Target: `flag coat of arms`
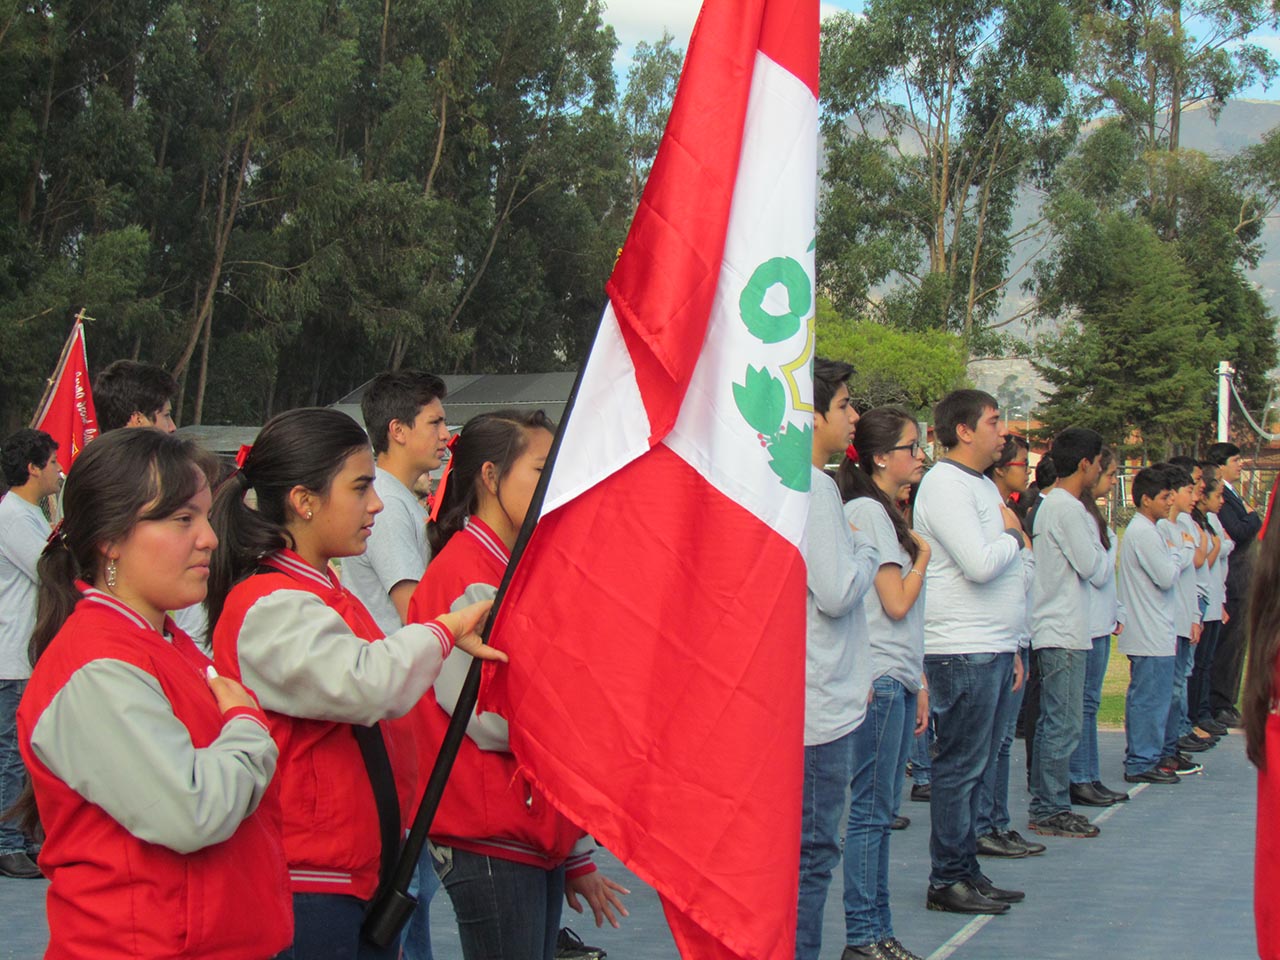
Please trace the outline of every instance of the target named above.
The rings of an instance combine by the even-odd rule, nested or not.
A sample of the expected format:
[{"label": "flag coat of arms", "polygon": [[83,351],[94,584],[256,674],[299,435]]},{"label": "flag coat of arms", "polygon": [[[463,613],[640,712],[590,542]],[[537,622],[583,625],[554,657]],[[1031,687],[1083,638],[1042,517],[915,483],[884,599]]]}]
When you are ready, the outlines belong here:
[{"label": "flag coat of arms", "polygon": [[33,427],[50,435],[58,444],[56,455],[63,474],[67,473],[75,459],[87,443],[97,436],[98,429],[88,369],[83,321],[78,317],[50,382],[51,386],[44,402],[32,423]]},{"label": "flag coat of arms", "polygon": [[706,0],[694,32],[664,140],[608,289],[609,302],[565,424],[539,520],[509,584],[490,637],[512,655],[510,665],[486,674],[480,706],[508,716],[512,751],[545,796],[658,891],[683,956],[791,960],[795,930],[802,789],[806,586],[802,551],[811,461],[818,52],[818,0]]}]

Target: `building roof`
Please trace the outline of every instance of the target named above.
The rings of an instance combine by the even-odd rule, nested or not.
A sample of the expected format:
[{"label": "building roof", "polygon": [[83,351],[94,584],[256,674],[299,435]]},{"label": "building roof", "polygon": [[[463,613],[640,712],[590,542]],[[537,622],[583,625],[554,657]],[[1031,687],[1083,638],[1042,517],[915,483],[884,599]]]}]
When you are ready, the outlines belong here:
[{"label": "building roof", "polygon": [[[476,374],[443,376],[448,393],[444,404],[450,429],[455,431],[476,415],[506,409],[527,413],[541,409],[556,423],[562,418],[567,400],[576,378],[576,372],[562,372],[526,374]],[[367,387],[367,382],[337,401],[331,406],[348,414],[362,424],[360,402]]]}]

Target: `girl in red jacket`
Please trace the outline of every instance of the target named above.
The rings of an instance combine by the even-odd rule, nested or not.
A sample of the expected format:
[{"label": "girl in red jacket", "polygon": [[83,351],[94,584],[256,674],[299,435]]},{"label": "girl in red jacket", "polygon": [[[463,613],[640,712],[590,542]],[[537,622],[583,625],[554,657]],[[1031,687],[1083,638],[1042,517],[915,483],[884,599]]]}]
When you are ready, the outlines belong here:
[{"label": "girl in red jacket", "polygon": [[38,817],[46,835],[39,862],[48,878],[49,958],[213,958],[223,960],[270,957],[291,941],[292,921],[278,820],[262,801],[278,760],[265,715],[237,682],[213,676],[210,662],[165,613],[204,600],[215,537],[207,519],[212,498],[194,446],[155,429],[119,430],[92,442],[72,466],[63,494],[64,517],[40,559],[39,618],[31,643],[36,664],[18,712],[20,746],[32,789],[19,806],[29,829]]},{"label": "girl in red jacket", "polygon": [[[563,900],[581,913],[580,895],[592,907],[598,927],[604,918],[617,927],[616,913],[627,914],[617,894],[630,892],[598,873],[590,858],[592,840],[530,788],[508,747],[506,720],[490,713],[473,714],[429,835],[436,872],[453,902],[465,960],[553,960]],[[468,422],[455,441],[438,517],[429,530],[433,558],[410,600],[408,621],[419,621],[442,609],[460,609],[495,596],[551,446],[553,426],[541,411],[528,415],[509,411],[479,415]],[[470,651],[454,651],[444,663],[432,697],[425,697],[417,712],[421,753],[431,757],[438,751],[471,661]]]},{"label": "girl in red jacket", "polygon": [[295,924],[295,941],[283,958],[395,958],[396,947],[380,950],[360,941],[364,909],[392,864],[418,794],[411,743],[382,721],[405,715],[431,685],[455,641],[476,656],[505,660],[474,633],[489,604],[479,604],[404,628],[385,638],[368,612],[328,568],[332,559],[361,554],[381,504],[373,488],[374,462],[367,435],[351,418],[335,410],[310,408],[286,412],[266,423],[237,474],[220,489],[213,510],[214,526],[223,544],[214,559],[208,605],[218,671],[246,683],[266,710],[280,753],[278,784]]}]

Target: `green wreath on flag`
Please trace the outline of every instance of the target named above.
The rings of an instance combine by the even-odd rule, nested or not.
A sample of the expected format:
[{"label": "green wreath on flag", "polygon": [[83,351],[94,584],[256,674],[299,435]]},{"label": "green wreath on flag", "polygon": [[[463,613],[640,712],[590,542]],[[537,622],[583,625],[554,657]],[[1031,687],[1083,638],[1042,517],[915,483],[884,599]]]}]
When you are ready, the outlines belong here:
[{"label": "green wreath on flag", "polygon": [[[775,257],[758,266],[743,289],[739,299],[740,316],[749,333],[765,344],[780,343],[794,336],[804,325],[808,327],[808,336],[802,353],[793,361],[779,366],[777,377],[766,367],[747,366],[742,383],[733,382],[733,395],[737,408],[770,456],[769,466],[787,488],[801,492],[808,491],[810,483],[809,471],[812,454],[812,425],[797,426],[787,421],[789,410],[813,409],[800,398],[795,373],[808,364],[813,351],[814,333],[811,314],[812,292],[810,280],[799,262],[790,257]],[[780,314],[771,313],[763,304],[768,290],[779,283],[786,290],[788,310]]]}]

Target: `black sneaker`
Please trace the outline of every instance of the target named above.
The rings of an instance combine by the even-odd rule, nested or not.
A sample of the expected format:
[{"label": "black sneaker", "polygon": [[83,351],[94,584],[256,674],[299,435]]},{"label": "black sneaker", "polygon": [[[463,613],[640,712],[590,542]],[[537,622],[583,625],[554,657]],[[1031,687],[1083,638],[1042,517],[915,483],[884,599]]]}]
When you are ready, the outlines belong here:
[{"label": "black sneaker", "polygon": [[923,960],[925,959],[913,953],[906,948],[895,938],[887,938],[876,945],[884,956],[893,960]]},{"label": "black sneaker", "polygon": [[1181,776],[1186,776],[1198,773],[1203,770],[1203,765],[1193,761],[1181,754],[1176,754],[1170,757],[1163,758],[1158,765],[1159,769]]},{"label": "black sneaker", "polygon": [[581,939],[572,929],[567,927],[560,930],[557,937],[555,957],[559,960],[601,960],[608,956],[604,948],[587,945]]},{"label": "black sneaker", "polygon": [[1100,832],[1099,828],[1089,822],[1082,817],[1069,811],[1060,811],[1041,820],[1029,822],[1028,826],[1032,831],[1042,835],[1072,838],[1090,838],[1098,836]]},{"label": "black sneaker", "polygon": [[1135,774],[1127,773],[1123,774],[1125,781],[1131,783],[1172,784],[1180,782],[1176,774],[1163,768],[1159,765]]},{"label": "black sneaker", "polygon": [[1024,837],[1018,832],[1014,830],[1005,830],[1002,835],[1007,842],[1020,846],[1026,849],[1027,855],[1032,856],[1043,854],[1047,848],[1044,844],[1030,840]]},{"label": "black sneaker", "polygon": [[976,837],[976,853],[980,856],[1003,858],[1021,858],[1028,855],[1028,851],[1021,845],[1011,842],[1003,835],[997,831]]}]

